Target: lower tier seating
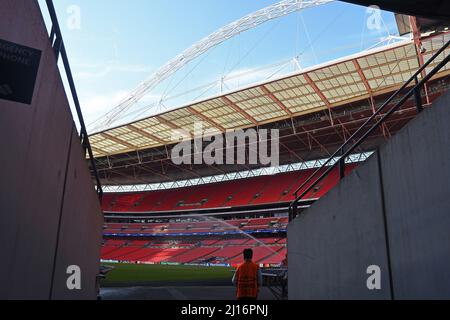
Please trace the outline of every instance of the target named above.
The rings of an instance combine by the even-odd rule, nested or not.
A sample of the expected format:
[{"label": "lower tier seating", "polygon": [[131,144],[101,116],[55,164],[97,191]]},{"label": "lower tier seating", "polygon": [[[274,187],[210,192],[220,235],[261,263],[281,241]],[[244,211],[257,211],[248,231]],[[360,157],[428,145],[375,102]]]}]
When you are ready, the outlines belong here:
[{"label": "lower tier seating", "polygon": [[[280,265],[286,255],[286,246],[284,238],[269,238],[253,239],[249,238],[224,240],[218,239],[214,239],[195,241],[146,240],[132,241],[123,241],[105,240],[101,253],[102,260],[135,263],[154,263],[207,264],[227,264],[235,266],[242,262],[242,251],[247,248],[252,248],[254,252],[254,262],[261,264]],[[110,245],[111,241],[117,245]]]},{"label": "lower tier seating", "polygon": [[284,229],[286,228],[288,221],[288,217],[273,217],[269,218],[241,219],[230,220],[204,221],[201,220],[190,222],[151,223],[146,224],[142,224],[135,223],[131,224],[117,223],[106,223],[104,226],[104,234],[144,234],[148,235],[169,234],[181,234],[202,233],[215,232],[236,231],[243,232],[253,230],[261,230]]}]

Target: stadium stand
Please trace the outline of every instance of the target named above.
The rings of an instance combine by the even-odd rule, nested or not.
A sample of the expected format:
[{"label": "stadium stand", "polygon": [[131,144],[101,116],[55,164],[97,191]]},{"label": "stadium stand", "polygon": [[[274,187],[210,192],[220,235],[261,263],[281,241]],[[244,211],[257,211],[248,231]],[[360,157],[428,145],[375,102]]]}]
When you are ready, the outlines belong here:
[{"label": "stadium stand", "polygon": [[176,245],[170,241],[155,243],[151,243],[147,246],[142,242],[133,241],[132,243],[123,242],[122,246],[113,246],[105,245],[102,250],[102,259],[125,262],[139,263],[178,263],[182,264],[187,263],[215,263],[235,265],[239,264],[242,260],[241,256],[243,249],[251,247],[254,251],[254,260],[259,263],[264,264],[280,264],[284,258],[286,253],[286,249],[285,244],[279,242],[280,238],[270,238],[257,241],[249,239],[219,240],[199,241],[195,244],[189,243],[180,243]]},{"label": "stadium stand", "polygon": [[[293,199],[292,191],[297,189],[316,169],[305,170],[278,174],[175,189],[119,194],[105,194],[102,208],[113,215],[107,217],[104,227],[104,242],[101,254],[103,260],[135,263],[218,264],[237,266],[242,260],[242,253],[245,248],[254,248],[254,261],[263,265],[280,265],[286,255],[286,231],[288,220],[286,214],[274,214],[267,211],[266,205],[287,203]],[[247,216],[238,214],[224,217],[204,215],[192,216],[187,215],[198,209],[219,209],[234,212],[235,208],[257,208],[252,215]],[[339,178],[337,171],[329,175],[325,180],[306,196],[311,199],[320,198],[338,183]],[[346,168],[346,174],[355,168],[357,164],[349,164]]]},{"label": "stadium stand", "polygon": [[[201,209],[227,207],[236,207],[260,204],[287,202],[294,199],[292,193],[298,187],[313,173],[315,169],[304,170],[278,174],[270,176],[263,176],[251,178],[175,189],[119,194],[105,194],[103,198],[103,210],[107,212],[136,212],[181,211],[193,209]],[[324,181],[308,194],[306,198],[315,199],[320,198],[339,182],[337,171],[327,177]],[[348,164],[346,168],[347,174],[356,167],[356,164]]]},{"label": "stadium stand", "polygon": [[200,222],[157,223],[139,224],[119,224],[115,223],[111,224],[107,223],[104,227],[104,234],[137,234],[152,235],[176,233],[181,233],[188,234],[202,232],[226,231],[247,230],[267,230],[279,228],[285,228],[288,222],[287,217],[279,218],[275,217],[269,218],[245,219],[239,219],[226,221]]},{"label": "stadium stand", "polygon": [[[268,217],[270,218],[244,219],[237,219],[224,222],[226,224],[218,229],[216,222],[201,221],[197,222],[141,223],[130,223],[126,224],[116,223],[106,223],[105,228],[105,236],[126,236],[126,240],[106,239],[103,244],[101,255],[103,260],[137,263],[177,263],[181,264],[192,263],[226,264],[235,265],[240,262],[243,249],[253,246],[255,253],[255,261],[262,264],[280,264],[284,257],[283,252],[285,248],[285,240],[279,233],[273,236],[256,239],[245,235],[247,230],[258,230],[270,231],[272,227],[285,228],[287,224],[287,218]],[[240,229],[244,236],[224,240],[220,237],[212,239],[200,238],[191,239],[188,237],[200,232],[236,230]],[[181,232],[184,235],[180,238],[169,239],[171,234],[177,234]],[[132,236],[149,238],[145,240],[129,240]],[[164,237],[154,239],[163,232]]]}]

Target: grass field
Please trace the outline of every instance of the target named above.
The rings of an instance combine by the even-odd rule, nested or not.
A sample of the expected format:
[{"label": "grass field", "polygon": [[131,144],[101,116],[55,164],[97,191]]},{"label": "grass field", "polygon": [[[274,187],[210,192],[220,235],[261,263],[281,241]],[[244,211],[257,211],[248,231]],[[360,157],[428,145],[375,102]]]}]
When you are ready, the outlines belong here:
[{"label": "grass field", "polygon": [[216,282],[231,283],[233,268],[223,267],[186,266],[180,265],[154,265],[132,264],[116,264],[106,263],[103,265],[115,267],[108,273],[106,278],[102,282],[102,286],[115,286],[138,285],[161,285],[177,283],[187,283],[196,284],[194,283]]}]

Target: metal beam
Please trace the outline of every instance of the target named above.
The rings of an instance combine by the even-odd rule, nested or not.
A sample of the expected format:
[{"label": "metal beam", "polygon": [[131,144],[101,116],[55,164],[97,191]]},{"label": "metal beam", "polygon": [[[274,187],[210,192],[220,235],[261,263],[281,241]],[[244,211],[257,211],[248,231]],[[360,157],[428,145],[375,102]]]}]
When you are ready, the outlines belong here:
[{"label": "metal beam", "polygon": [[[338,118],[338,122],[342,129],[344,134],[344,142],[348,139],[347,138],[345,135],[346,134],[349,136],[347,137],[351,137],[352,133],[346,128],[345,123],[344,123],[340,120]],[[359,151],[363,150],[362,149],[360,145],[357,149]]]},{"label": "metal beam", "polygon": [[176,125],[172,122],[158,115],[154,117],[161,123],[174,130],[181,130],[183,129]]},{"label": "metal beam", "polygon": [[364,85],[370,96],[372,96],[373,92],[372,88],[371,88],[369,83],[366,77],[363,72],[359,63],[356,59],[353,59],[352,61],[358,73],[358,74],[362,81]]},{"label": "metal beam", "polygon": [[[425,60],[423,54],[423,44],[421,40],[421,32],[417,24],[417,18],[410,15],[409,19],[413,36],[413,38],[416,48],[417,58],[418,56],[419,67],[421,67],[425,64]],[[430,104],[430,100],[429,100],[427,84],[425,82],[424,87],[424,89],[427,102],[427,104]],[[427,73],[425,68],[421,73],[422,78],[426,77]]]},{"label": "metal beam", "polygon": [[104,180],[110,181],[110,180],[115,178],[110,178],[114,175],[122,176],[123,177],[131,181],[132,180],[134,180],[139,183],[145,184],[147,182],[144,180],[142,180],[137,177],[133,176],[129,176],[131,175],[124,173],[119,169],[113,168],[111,169],[102,169],[99,171],[103,171],[106,177],[107,178],[102,178],[102,181],[105,182]]},{"label": "metal beam", "polygon": [[[155,116],[155,120],[156,119],[161,123],[174,130],[179,131],[185,131],[187,130],[178,126],[172,122],[166,119],[161,116]],[[190,138],[193,139],[194,139],[192,132],[189,132]]]},{"label": "metal beam", "polygon": [[192,114],[197,117],[201,118],[204,121],[208,123],[212,126],[219,130],[219,131],[223,133],[227,130],[225,128],[208,117],[194,109],[194,108],[190,106],[186,108]]},{"label": "metal beam", "polygon": [[150,169],[147,167],[143,165],[141,166],[138,167],[138,168],[144,171],[146,171],[152,174],[158,175],[159,176],[163,178],[168,180],[169,181],[174,182],[175,180],[171,178],[167,175],[163,173],[156,172],[155,170]]},{"label": "metal beam", "polygon": [[[290,138],[288,137],[297,138],[288,143],[282,142],[284,144],[294,152],[300,152],[303,157],[303,152],[307,152],[308,147],[306,141],[303,141],[302,137],[308,138],[312,140],[320,139],[320,141],[327,140],[327,137],[336,136],[334,130],[328,125],[325,127],[310,129],[303,128],[303,130],[298,130],[297,134],[290,134],[282,138]],[[156,170],[156,165],[165,163],[166,165],[171,166],[167,162],[171,161],[169,157],[165,159],[155,159],[142,162],[141,164],[137,163],[128,163],[114,168],[115,170],[126,169],[135,166],[149,165],[150,166],[145,168],[151,168],[159,172],[160,170]],[[360,124],[366,120],[367,116],[361,118],[357,117],[356,119],[349,118],[343,121],[339,120],[339,124],[343,126],[348,133],[359,128]],[[408,116],[395,117],[392,121],[388,121],[389,124],[399,123],[402,121],[408,121],[415,117],[415,106],[403,111]],[[323,144],[318,144],[322,150],[326,150],[328,148],[334,147],[339,142],[335,141],[330,144],[329,143]],[[372,137],[376,139],[383,136],[377,134]],[[99,170],[100,172],[109,170],[107,167]],[[394,128],[395,133],[399,128]],[[314,150],[317,146],[314,142]],[[295,141],[303,142],[300,144]],[[282,150],[285,150],[284,145]],[[398,112],[395,113],[400,116]],[[304,148],[300,145],[306,146]],[[181,170],[183,169],[177,168],[177,169]],[[160,171],[164,172],[164,169]]]},{"label": "metal beam", "polygon": [[165,145],[166,143],[166,142],[159,138],[139,128],[138,128],[131,124],[130,124],[126,126],[128,129],[139,134],[155,141],[161,144]]},{"label": "metal beam", "polygon": [[263,92],[274,102],[285,112],[290,116],[292,117],[293,113],[268,89],[265,85],[261,85],[260,87]]},{"label": "metal beam", "polygon": [[288,152],[288,153],[292,155],[302,162],[305,162],[303,158],[299,156],[296,152],[292,150],[285,144],[280,142],[280,145],[284,147]]},{"label": "metal beam", "polygon": [[108,156],[108,154],[104,152],[104,151],[92,146],[91,145],[91,149],[95,152],[104,156]]},{"label": "metal beam", "polygon": [[[309,132],[307,132],[308,136],[318,144],[318,145],[323,151],[329,155],[331,155],[331,154],[325,146],[324,146]],[[303,129],[304,131],[304,128]]]},{"label": "metal beam", "polygon": [[316,84],[307,73],[303,74],[303,75],[308,84],[312,87],[313,91],[316,93],[326,106],[328,110],[331,124],[334,125],[334,121],[332,115],[331,107],[331,103],[329,101],[323,93],[318,87]]},{"label": "metal beam", "polygon": [[133,150],[137,150],[138,148],[138,147],[120,139],[109,134],[102,132],[104,133],[100,133],[100,135],[107,139],[108,139],[117,143],[128,148]]},{"label": "metal beam", "polygon": [[180,171],[184,171],[189,173],[192,174],[198,178],[202,178],[201,175],[196,172],[196,171],[188,169],[183,167],[183,165],[177,165],[173,164],[171,160],[168,161],[164,163],[166,163],[170,166],[174,167],[175,168]]},{"label": "metal beam", "polygon": [[307,73],[303,74],[303,75],[308,84],[312,87],[313,91],[317,94],[325,105],[326,105],[328,109],[331,109],[331,104],[320,89],[318,88],[316,84]]},{"label": "metal beam", "polygon": [[225,97],[221,97],[222,101],[228,105],[230,107],[240,114],[246,119],[253,123],[256,127],[257,126],[259,125],[257,121],[245,111],[241,108],[235,103],[228,98],[224,96]]}]

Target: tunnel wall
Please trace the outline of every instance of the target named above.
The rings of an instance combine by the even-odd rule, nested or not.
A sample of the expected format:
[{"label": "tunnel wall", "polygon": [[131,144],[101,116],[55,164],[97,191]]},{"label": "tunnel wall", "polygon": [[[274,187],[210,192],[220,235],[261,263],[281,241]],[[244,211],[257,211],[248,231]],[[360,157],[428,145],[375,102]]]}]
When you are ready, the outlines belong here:
[{"label": "tunnel wall", "polygon": [[[386,143],[371,157],[325,196],[293,221],[288,228],[289,282],[289,299],[450,299],[450,157],[450,93],[447,92]],[[381,290],[369,290],[366,284],[368,278],[367,267],[377,265],[381,270]]]},{"label": "tunnel wall", "polygon": [[[98,272],[102,222],[101,209],[90,177],[90,173],[79,141],[62,80],[37,1],[21,0],[5,0],[0,2],[0,39],[40,50],[41,55],[31,104],[22,103],[0,99],[0,178],[0,209],[1,213],[0,234],[0,251],[2,255],[0,266],[0,299],[92,299],[96,297],[94,277]],[[77,265],[81,268],[82,290],[68,290],[66,284],[67,277],[66,270],[69,265]]]}]

